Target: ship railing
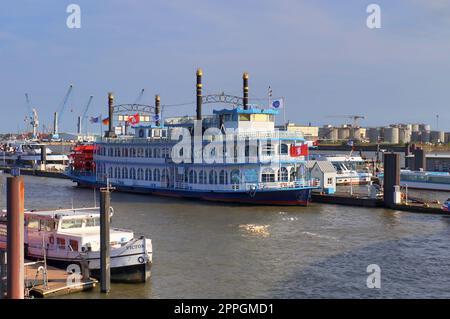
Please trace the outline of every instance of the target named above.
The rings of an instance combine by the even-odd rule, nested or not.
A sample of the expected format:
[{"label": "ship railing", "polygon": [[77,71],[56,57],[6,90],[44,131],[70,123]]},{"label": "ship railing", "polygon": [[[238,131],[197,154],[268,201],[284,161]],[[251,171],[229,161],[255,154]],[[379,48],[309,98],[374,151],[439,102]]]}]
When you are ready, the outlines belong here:
[{"label": "ship railing", "polygon": [[291,138],[296,139],[300,138],[300,139],[304,138],[303,134],[299,132],[279,131],[275,130],[273,131],[262,131],[240,132],[236,134],[235,135],[239,141],[239,139],[244,139],[248,138],[253,139],[291,139]]},{"label": "ship railing", "polygon": [[299,179],[294,181],[287,181],[267,182],[249,183],[245,183],[245,189],[249,191],[255,190],[272,189],[283,189],[302,188],[317,187],[320,185],[320,181],[317,179]]}]

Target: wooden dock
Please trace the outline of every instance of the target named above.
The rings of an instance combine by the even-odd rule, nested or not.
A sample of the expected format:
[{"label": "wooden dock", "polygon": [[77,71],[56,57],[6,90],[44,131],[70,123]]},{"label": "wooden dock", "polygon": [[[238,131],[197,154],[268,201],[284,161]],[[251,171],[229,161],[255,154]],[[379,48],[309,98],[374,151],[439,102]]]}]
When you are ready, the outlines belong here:
[{"label": "wooden dock", "polygon": [[[20,168],[20,174],[23,175],[54,178],[64,179],[68,179],[70,178],[63,173],[65,172],[55,171],[48,171],[29,168]],[[0,165],[0,170],[4,172],[9,174],[11,170],[11,167],[1,167]]]},{"label": "wooden dock", "polygon": [[[90,277],[84,278],[80,275],[69,273],[67,270],[49,266],[47,264],[45,276],[44,273],[45,266],[44,262],[34,262],[26,261],[24,267],[24,275],[25,281],[24,285],[26,298],[45,298],[64,295],[92,289],[97,285],[98,281]],[[5,298],[6,288],[6,264],[5,265],[6,258],[3,258],[1,269],[0,295],[0,299]],[[6,257],[5,251],[0,251],[2,256]]]},{"label": "wooden dock", "polygon": [[389,207],[384,202],[382,199],[375,199],[360,195],[351,195],[347,193],[325,194],[316,193],[312,192],[312,202],[328,204],[344,205],[348,206],[361,207],[384,208],[415,213],[432,214],[437,215],[450,216],[450,214],[443,211],[439,204],[431,203],[423,204],[410,202],[407,204],[403,202],[402,204],[395,204]]},{"label": "wooden dock", "polygon": [[32,298],[44,298],[64,295],[87,290],[93,289],[98,282],[96,279],[90,278],[83,279],[80,275],[74,275],[69,273],[64,269],[48,266],[47,267],[46,282],[44,279],[43,269],[44,269],[42,262],[25,262],[25,287],[28,292],[28,296]]}]

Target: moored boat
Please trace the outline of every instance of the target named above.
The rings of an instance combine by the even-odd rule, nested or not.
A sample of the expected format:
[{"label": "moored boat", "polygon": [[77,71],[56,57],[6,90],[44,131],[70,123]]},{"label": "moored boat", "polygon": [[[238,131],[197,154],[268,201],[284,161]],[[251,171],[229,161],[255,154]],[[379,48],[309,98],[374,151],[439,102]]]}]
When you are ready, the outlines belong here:
[{"label": "moored boat", "polygon": [[[305,165],[309,147],[301,134],[275,128],[275,117],[279,112],[280,101],[274,101],[272,108],[250,105],[248,101],[248,74],[244,74],[244,95],[243,99],[223,95],[201,97],[201,69],[197,74],[197,103],[196,116],[173,117],[161,120],[160,105],[160,96],[155,97],[155,106],[145,106],[140,110],[133,105],[127,107],[137,114],[128,115],[116,114],[128,106],[113,106],[114,97],[109,94],[109,130],[89,148],[78,147],[71,155],[71,164],[66,173],[79,187],[104,187],[108,182],[119,191],[222,202],[270,205],[295,205],[306,206],[311,199],[311,190],[318,187],[318,181],[312,178]],[[202,116],[202,104],[212,100],[218,103],[229,100],[234,106],[230,109],[214,109],[212,115]],[[122,122],[116,126],[112,123],[114,119]],[[127,132],[130,125],[134,133]],[[151,115],[148,110],[155,111]]]},{"label": "moored boat", "polygon": [[[25,233],[24,237],[26,258],[35,259],[46,259],[50,263],[62,266],[73,264],[88,268],[92,276],[98,277],[100,266],[100,219],[99,208],[84,208],[80,209],[71,209],[44,211],[25,211]],[[144,237],[135,238],[133,231],[116,228],[110,228],[110,242],[111,280],[123,282],[145,282],[150,278],[152,261],[152,241]],[[0,248],[6,248],[6,215],[0,223]]]}]

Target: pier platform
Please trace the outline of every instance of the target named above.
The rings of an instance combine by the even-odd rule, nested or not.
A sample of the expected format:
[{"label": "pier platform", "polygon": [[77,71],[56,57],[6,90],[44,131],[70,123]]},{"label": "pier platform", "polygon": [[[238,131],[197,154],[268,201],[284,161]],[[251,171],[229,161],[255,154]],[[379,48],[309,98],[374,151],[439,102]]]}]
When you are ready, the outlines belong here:
[{"label": "pier platform", "polygon": [[[56,178],[64,179],[68,179],[68,178],[63,172],[55,171],[48,171],[40,170],[29,168],[20,168],[20,174],[23,175],[27,175],[43,177]],[[2,171],[6,173],[10,173],[12,168],[8,167],[0,167],[0,171]]]},{"label": "pier platform", "polygon": [[417,213],[440,215],[446,216],[450,216],[450,214],[442,210],[441,205],[432,203],[427,204],[408,202],[410,203],[395,204],[389,207],[385,205],[384,201],[381,199],[368,198],[367,196],[355,195],[351,195],[345,192],[332,194],[322,194],[312,192],[312,202],[328,204],[344,205],[348,206],[361,207],[384,208],[389,209]]},{"label": "pier platform", "polygon": [[42,269],[43,263],[26,261],[25,266],[25,286],[28,291],[29,297],[40,298],[45,298],[64,295],[87,290],[93,289],[98,282],[96,279],[91,278],[76,280],[71,280],[71,275],[66,270],[50,266],[47,265],[47,284],[45,284]]}]

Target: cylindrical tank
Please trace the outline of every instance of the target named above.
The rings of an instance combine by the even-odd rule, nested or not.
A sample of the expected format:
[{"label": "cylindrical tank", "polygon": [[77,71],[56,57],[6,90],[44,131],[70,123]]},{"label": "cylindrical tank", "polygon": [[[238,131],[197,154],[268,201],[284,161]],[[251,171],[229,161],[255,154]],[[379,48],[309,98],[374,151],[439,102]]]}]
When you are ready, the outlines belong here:
[{"label": "cylindrical tank", "polygon": [[350,135],[350,129],[348,128],[339,128],[338,131],[338,139],[340,140],[344,140],[349,139]]},{"label": "cylindrical tank", "polygon": [[387,143],[394,144],[398,144],[399,142],[399,128],[397,127],[386,127],[384,130],[384,141]]},{"label": "cylindrical tank", "polygon": [[350,133],[350,137],[353,139],[357,140],[361,140],[361,138],[362,130],[359,128],[352,128]]},{"label": "cylindrical tank", "polygon": [[337,141],[338,139],[338,129],[336,128],[330,128],[329,136],[329,140],[330,139],[334,141]]},{"label": "cylindrical tank", "polygon": [[369,128],[367,131],[367,135],[370,143],[377,143],[379,139],[380,135],[380,132],[378,128]]},{"label": "cylindrical tank", "polygon": [[412,142],[411,141],[411,131],[406,127],[404,127],[399,129],[399,142],[404,144]]},{"label": "cylindrical tank", "polygon": [[443,131],[431,131],[430,134],[430,142],[433,143],[441,143],[445,142],[445,132]]},{"label": "cylindrical tank", "polygon": [[418,132],[419,130],[419,124],[412,124],[412,132]]}]

